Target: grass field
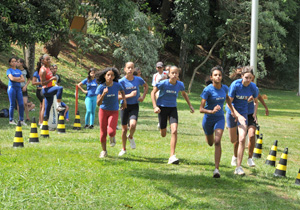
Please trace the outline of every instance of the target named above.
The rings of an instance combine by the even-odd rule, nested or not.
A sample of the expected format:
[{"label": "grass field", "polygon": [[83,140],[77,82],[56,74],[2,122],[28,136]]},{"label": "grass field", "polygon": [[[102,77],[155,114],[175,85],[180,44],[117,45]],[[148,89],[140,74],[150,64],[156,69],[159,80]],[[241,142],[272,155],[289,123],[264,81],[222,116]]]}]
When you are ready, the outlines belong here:
[{"label": "grass field", "polygon": [[[74,93],[73,84],[85,77],[82,70],[62,61],[61,68],[66,87],[63,101],[70,105],[70,122],[66,123],[67,134],[59,134],[55,131],[50,132],[50,138],[45,139],[40,136],[40,144],[29,144],[28,139],[30,131],[30,126],[23,127],[24,148],[12,148],[16,127],[8,125],[8,119],[0,118],[0,209],[180,209],[300,209],[300,186],[294,185],[300,166],[299,138],[300,118],[300,101],[295,92],[270,90],[262,89],[260,93],[268,95],[266,102],[269,106],[270,116],[264,116],[264,109],[260,105],[258,115],[263,137],[263,151],[262,158],[255,160],[256,168],[249,168],[246,163],[247,149],[242,165],[246,173],[245,177],[238,177],[233,174],[234,170],[230,163],[233,152],[233,147],[228,137],[228,130],[225,129],[222,141],[222,155],[220,169],[221,179],[213,179],[212,174],[214,167],[214,147],[209,147],[205,141],[201,125],[203,115],[198,112],[200,101],[199,96],[202,91],[203,87],[200,83],[193,84],[193,91],[189,96],[194,107],[197,111],[192,115],[189,110],[182,96],[178,99],[179,119],[178,142],[176,151],[177,157],[181,160],[180,165],[168,165],[170,133],[163,139],[156,127],[157,123],[157,116],[153,111],[149,94],[141,105],[137,131],[135,137],[137,147],[134,151],[128,147],[128,153],[122,157],[117,157],[121,147],[121,131],[117,131],[117,144],[114,148],[108,147],[108,159],[98,159],[101,149],[99,138],[99,125],[97,116],[95,130],[73,131],[74,113]],[[289,149],[287,165],[286,178],[275,178],[273,174],[276,168],[263,164],[275,139],[279,140],[276,165],[285,147]],[[83,94],[80,94],[79,110],[81,111],[81,124],[84,125],[85,104]],[[0,108],[8,107],[8,100],[5,92],[0,93]],[[73,78],[68,77],[66,69],[75,71],[79,74]],[[30,87],[31,100],[37,104],[37,100],[34,94],[34,88]],[[38,118],[38,109],[29,114]]]}]

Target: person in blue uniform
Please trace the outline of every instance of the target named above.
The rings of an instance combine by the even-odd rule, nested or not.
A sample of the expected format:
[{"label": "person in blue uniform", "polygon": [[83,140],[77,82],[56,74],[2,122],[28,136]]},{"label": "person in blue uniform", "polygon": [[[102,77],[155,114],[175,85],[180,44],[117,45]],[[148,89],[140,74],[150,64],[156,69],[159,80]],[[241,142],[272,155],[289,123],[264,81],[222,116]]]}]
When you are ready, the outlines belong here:
[{"label": "person in blue uniform", "polygon": [[215,145],[215,168],[213,174],[213,178],[220,178],[219,165],[221,157],[221,141],[225,125],[225,121],[223,107],[225,100],[229,104],[229,108],[233,111],[231,112],[234,113],[230,100],[228,96],[228,86],[223,84],[222,85],[222,80],[223,68],[220,66],[216,66],[211,69],[210,74],[210,79],[212,83],[207,86],[203,91],[201,95],[202,100],[201,101],[200,109],[200,113],[204,113],[202,124],[203,129],[205,133],[206,140],[209,146]]},{"label": "person in blue uniform", "polygon": [[10,103],[9,112],[9,124],[12,125],[17,125],[14,121],[14,110],[17,102],[19,106],[19,120],[21,121],[21,125],[27,125],[24,121],[24,107],[22,91],[21,86],[21,82],[25,82],[25,80],[20,70],[16,68],[17,64],[17,58],[13,57],[9,59],[9,63],[10,67],[11,68],[7,69],[6,74],[9,80],[8,87],[7,91]]},{"label": "person in blue uniform", "polygon": [[[242,161],[245,148],[245,141],[247,133],[248,127],[248,100],[252,95],[254,99],[254,103],[257,103],[257,99],[258,95],[255,83],[251,82],[254,75],[253,72],[252,67],[246,66],[242,68],[242,78],[234,81],[230,86],[228,95],[232,103],[234,110],[235,115],[237,116],[238,120],[232,117],[230,109],[226,107],[226,119],[229,132],[229,136],[233,144],[238,140],[239,142],[236,168],[233,174],[241,175],[245,175],[245,174],[241,166]],[[238,138],[237,135],[237,129],[238,131]],[[255,118],[257,116],[252,116]]]},{"label": "person in blue uniform", "polygon": [[[89,128],[92,129],[94,128],[95,110],[96,110],[97,98],[96,92],[97,86],[97,82],[95,76],[95,72],[97,71],[93,68],[91,68],[88,73],[88,77],[79,83],[78,86],[86,95],[85,100],[86,109],[85,122],[85,128]],[[87,90],[82,89],[82,85],[86,85]]]},{"label": "person in blue uniform", "polygon": [[[146,95],[148,91],[148,85],[141,77],[135,76],[133,74],[135,70],[133,62],[126,62],[124,69],[126,75],[118,81],[123,86],[125,93],[125,97],[127,101],[127,108],[120,111],[122,127],[122,139],[123,147],[118,156],[123,156],[126,152],[126,143],[127,139],[129,140],[131,149],[136,149],[136,145],[133,137],[136,130],[137,123],[139,111],[139,103],[144,101]],[[140,94],[140,90],[139,86],[143,86],[144,90],[142,97]],[[128,121],[129,123],[129,135],[127,136]]]},{"label": "person in blue uniform", "polygon": [[[151,93],[151,99],[153,104],[154,112],[158,114],[161,136],[165,138],[167,131],[167,122],[169,118],[169,123],[171,128],[170,157],[167,164],[179,164],[179,159],[176,157],[175,152],[177,140],[178,117],[177,106],[177,100],[178,94],[180,91],[190,108],[192,113],[194,112],[194,108],[191,104],[187,94],[186,95],[185,88],[183,82],[178,81],[179,71],[178,67],[172,66],[169,72],[169,79],[164,80],[156,84]],[[160,90],[157,100],[156,99],[156,93]]]}]

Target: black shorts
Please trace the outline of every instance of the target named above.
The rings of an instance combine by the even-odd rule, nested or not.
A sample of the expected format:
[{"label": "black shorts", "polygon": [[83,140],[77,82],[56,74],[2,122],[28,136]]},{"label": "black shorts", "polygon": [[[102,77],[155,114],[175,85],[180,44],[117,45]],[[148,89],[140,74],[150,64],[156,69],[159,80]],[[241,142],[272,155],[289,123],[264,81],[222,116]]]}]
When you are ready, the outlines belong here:
[{"label": "black shorts", "polygon": [[41,104],[43,101],[44,97],[42,93],[42,89],[36,89],[36,95],[40,102]]},{"label": "black shorts", "polygon": [[129,121],[133,119],[137,121],[138,119],[139,108],[139,104],[127,104],[127,108],[123,110],[120,111],[121,121],[122,125],[127,125]]},{"label": "black shorts", "polygon": [[177,107],[163,107],[159,106],[159,107],[161,111],[158,115],[160,126],[161,129],[165,129],[167,126],[167,120],[169,119],[170,126],[173,123],[178,123],[178,116]]},{"label": "black shorts", "polygon": [[28,94],[27,89],[26,91],[22,91],[23,97],[28,97]]},{"label": "black shorts", "polygon": [[255,126],[256,128],[256,122],[254,121],[253,114],[249,114],[248,117],[248,127],[251,126]]}]

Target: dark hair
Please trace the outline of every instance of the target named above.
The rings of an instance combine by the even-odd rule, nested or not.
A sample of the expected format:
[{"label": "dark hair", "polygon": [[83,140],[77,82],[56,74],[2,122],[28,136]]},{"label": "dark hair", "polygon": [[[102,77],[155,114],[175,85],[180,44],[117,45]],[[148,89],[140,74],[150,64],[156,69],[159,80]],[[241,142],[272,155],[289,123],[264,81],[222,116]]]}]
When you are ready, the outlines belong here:
[{"label": "dark hair", "polygon": [[16,59],[17,62],[17,57],[13,57],[15,56],[11,57],[9,60],[9,64],[10,63],[12,59]]},{"label": "dark hair", "polygon": [[23,68],[27,70],[28,70],[27,65],[26,67],[25,60],[20,58],[17,60],[21,61],[19,62],[23,64]]},{"label": "dark hair", "polygon": [[136,70],[133,72],[134,77],[135,76],[139,75],[138,74]]},{"label": "dark hair", "polygon": [[223,68],[220,66],[216,66],[214,67],[210,70],[210,76],[212,76],[213,72],[216,70],[222,71],[221,72],[223,75]]},{"label": "dark hair", "polygon": [[209,76],[208,75],[205,79],[205,83],[207,87],[209,85],[212,84],[212,82]]},{"label": "dark hair", "polygon": [[105,77],[105,76],[108,71],[113,71],[115,77],[113,81],[118,82],[118,80],[120,77],[118,69],[117,69],[113,67],[108,67],[102,71],[98,74],[96,75],[97,81],[98,84],[102,84],[106,82]]},{"label": "dark hair", "polygon": [[96,72],[96,69],[95,68],[91,68],[88,73],[88,74],[87,78],[89,83],[90,81],[91,83],[92,79],[90,75],[90,74],[92,71]]},{"label": "dark hair", "polygon": [[237,69],[243,69],[243,66],[240,66],[240,65],[235,68]]},{"label": "dark hair", "polygon": [[253,67],[251,66],[244,66],[242,70],[241,76],[242,75],[243,75],[247,73],[252,73],[250,74],[254,75],[253,71]]},{"label": "dark hair", "polygon": [[39,74],[39,72],[42,66],[42,61],[43,57],[42,55],[39,59],[39,62],[38,60],[36,70]]}]

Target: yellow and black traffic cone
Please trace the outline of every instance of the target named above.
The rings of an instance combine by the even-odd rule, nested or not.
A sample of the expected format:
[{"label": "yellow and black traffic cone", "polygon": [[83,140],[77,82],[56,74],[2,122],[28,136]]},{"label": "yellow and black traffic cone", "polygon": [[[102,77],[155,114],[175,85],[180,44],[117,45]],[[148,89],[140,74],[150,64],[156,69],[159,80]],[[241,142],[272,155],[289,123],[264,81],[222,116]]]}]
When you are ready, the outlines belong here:
[{"label": "yellow and black traffic cone", "polygon": [[64,115],[64,111],[60,111],[62,112],[59,112],[59,119],[58,121],[57,130],[59,134],[67,132],[65,130]]},{"label": "yellow and black traffic cone", "polygon": [[270,165],[275,167],[276,161],[277,148],[278,140],[275,140],[274,144],[272,146],[268,156],[267,155],[267,159],[265,163],[265,164]]},{"label": "yellow and black traffic cone", "polygon": [[297,175],[295,183],[296,185],[300,185],[300,168],[298,174],[299,175]]},{"label": "yellow and black traffic cone", "polygon": [[49,118],[45,117],[44,118],[41,131],[41,136],[45,138],[48,138],[49,136],[49,130],[48,123],[48,119]]},{"label": "yellow and black traffic cone", "polygon": [[16,131],[14,139],[13,147],[24,147],[24,143],[23,139],[22,132],[21,122],[19,120],[16,128]]},{"label": "yellow and black traffic cone", "polygon": [[263,136],[261,133],[260,135],[256,142],[253,154],[254,159],[255,158],[261,158],[262,150]]},{"label": "yellow and black traffic cone", "polygon": [[288,152],[288,148],[285,148],[283,154],[282,152],[281,158],[278,164],[277,165],[274,175],[275,176],[285,177],[286,175],[287,162]]},{"label": "yellow and black traffic cone", "polygon": [[38,135],[37,126],[35,119],[35,117],[33,117],[31,125],[31,129],[29,139],[29,143],[39,143],[39,139]]},{"label": "yellow and black traffic cone", "polygon": [[75,117],[74,125],[73,126],[73,130],[81,130],[80,115],[78,110]]},{"label": "yellow and black traffic cone", "polygon": [[257,140],[258,139],[260,135],[260,127],[257,123],[256,125],[256,131],[255,132]]}]

